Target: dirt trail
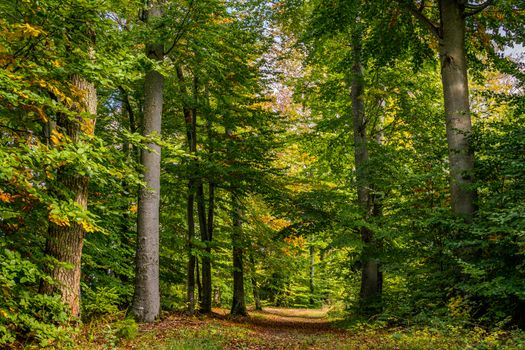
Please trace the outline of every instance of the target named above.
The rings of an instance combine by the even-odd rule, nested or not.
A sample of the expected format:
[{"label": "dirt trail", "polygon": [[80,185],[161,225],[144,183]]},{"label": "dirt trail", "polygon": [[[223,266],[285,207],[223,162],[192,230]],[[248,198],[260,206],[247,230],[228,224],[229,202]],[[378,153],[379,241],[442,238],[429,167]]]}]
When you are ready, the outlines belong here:
[{"label": "dirt trail", "polygon": [[[157,323],[141,326],[141,338],[154,338],[157,344],[169,343],[174,340],[188,338],[202,340],[203,348],[210,349],[243,349],[250,350],[273,349],[277,350],[322,349],[349,349],[343,346],[349,338],[349,333],[333,327],[327,318],[327,310],[266,308],[262,311],[250,311],[248,317],[229,317],[228,310],[220,309],[214,309],[213,315],[202,317],[189,317],[182,314],[172,315]],[[125,345],[124,349],[144,349],[144,343],[134,341]],[[216,347],[208,347],[209,343],[220,344]],[[183,347],[171,347],[165,349],[187,349]]]},{"label": "dirt trail", "polygon": [[252,343],[246,343],[241,346],[234,346],[240,344],[231,344],[233,349],[243,348],[248,349],[334,349],[339,348],[343,340],[348,337],[348,333],[333,327],[327,319],[326,310],[285,309],[279,308],[265,308],[263,311],[251,312],[249,318],[240,319],[233,322],[241,322],[246,327],[254,331],[254,337],[256,340]]},{"label": "dirt trail", "polygon": [[266,308],[262,311],[250,312],[250,317],[240,320],[245,324],[250,325],[262,332],[275,333],[302,333],[310,334],[314,333],[337,332],[328,321],[326,314],[326,310],[283,309],[279,308]]}]

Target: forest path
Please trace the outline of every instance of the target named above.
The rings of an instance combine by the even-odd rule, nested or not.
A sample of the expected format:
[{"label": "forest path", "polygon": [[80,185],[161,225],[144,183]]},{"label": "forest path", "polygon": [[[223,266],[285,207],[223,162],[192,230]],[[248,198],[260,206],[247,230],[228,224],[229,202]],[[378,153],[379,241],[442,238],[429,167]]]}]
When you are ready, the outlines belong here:
[{"label": "forest path", "polygon": [[248,317],[230,317],[227,310],[221,309],[214,309],[214,314],[206,317],[190,317],[182,315],[172,315],[156,323],[148,325],[142,325],[139,338],[127,344],[122,344],[124,349],[143,349],[147,348],[163,350],[188,349],[244,349],[248,350],[271,349],[289,349],[293,350],[306,349],[356,349],[357,347],[348,347],[349,343],[353,337],[350,332],[335,328],[328,319],[326,309],[302,309],[264,308],[264,311],[250,311]]},{"label": "forest path", "polygon": [[274,308],[265,308],[261,311],[254,311],[250,312],[250,317],[234,320],[234,322],[239,322],[249,330],[253,332],[253,338],[257,339],[253,343],[244,344],[240,347],[230,347],[233,349],[241,348],[250,349],[334,349],[347,334],[346,332],[334,328],[327,318],[327,309],[296,309]]}]

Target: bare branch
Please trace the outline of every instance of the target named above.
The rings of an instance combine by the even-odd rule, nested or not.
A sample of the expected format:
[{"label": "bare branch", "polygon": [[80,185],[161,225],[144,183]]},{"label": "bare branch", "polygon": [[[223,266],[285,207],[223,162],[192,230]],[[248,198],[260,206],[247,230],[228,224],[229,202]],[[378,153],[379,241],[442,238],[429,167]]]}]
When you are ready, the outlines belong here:
[{"label": "bare branch", "polygon": [[194,2],[193,0],[189,2],[188,11],[186,12],[179,28],[179,30],[175,37],[174,41],[170,48],[163,55],[167,55],[174,49],[178,42],[182,37],[186,29],[186,25],[191,13],[193,12],[194,8]]}]

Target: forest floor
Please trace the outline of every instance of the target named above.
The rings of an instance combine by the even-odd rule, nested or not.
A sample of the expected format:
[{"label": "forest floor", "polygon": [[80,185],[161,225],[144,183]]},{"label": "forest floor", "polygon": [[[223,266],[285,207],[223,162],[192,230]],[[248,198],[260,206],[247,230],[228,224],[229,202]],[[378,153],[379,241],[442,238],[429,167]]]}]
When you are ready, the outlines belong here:
[{"label": "forest floor", "polygon": [[341,328],[342,324],[329,320],[327,309],[289,309],[268,307],[261,311],[250,311],[247,317],[230,317],[226,309],[214,309],[214,314],[207,316],[188,316],[181,313],[168,315],[161,320],[152,324],[141,324],[131,340],[126,340],[126,327],[117,330],[109,328],[76,348],[85,350],[106,349],[203,350],[248,350],[271,349],[280,350],[321,349],[332,350],[354,349],[358,350],[371,349],[433,349],[525,349],[525,343],[490,333],[486,333],[481,330],[471,330],[466,333],[460,329],[437,330],[426,328],[413,329],[401,328],[371,328],[361,325]]},{"label": "forest floor", "polygon": [[244,349],[250,350],[267,349],[338,349],[340,344],[345,343],[351,333],[335,328],[327,318],[327,310],[292,309],[276,308],[264,308],[264,311],[250,311],[250,317],[230,317],[225,309],[214,309],[213,315],[206,317],[189,317],[181,315],[173,315],[155,324],[143,326],[139,331],[143,334],[132,342],[122,345],[122,349],[143,349],[146,344],[150,344],[151,338],[165,345],[156,347],[160,349]]}]

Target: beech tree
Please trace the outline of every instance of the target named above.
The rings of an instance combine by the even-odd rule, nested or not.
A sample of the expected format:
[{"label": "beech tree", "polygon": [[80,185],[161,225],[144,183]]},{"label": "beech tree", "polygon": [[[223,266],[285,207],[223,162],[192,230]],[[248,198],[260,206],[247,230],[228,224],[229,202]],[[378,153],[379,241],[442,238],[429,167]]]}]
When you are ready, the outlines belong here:
[{"label": "beech tree", "polygon": [[[501,43],[509,43],[509,38],[498,32],[512,31],[515,27],[515,19],[495,23],[493,19],[499,15],[514,17],[519,11],[518,6],[509,6],[504,2],[488,0],[483,2],[472,2],[465,0],[441,0],[429,2],[397,0],[401,7],[410,13],[431,35],[438,45],[447,131],[447,138],[449,150],[451,204],[453,213],[471,222],[476,209],[476,191],[473,185],[474,167],[474,153],[469,141],[472,134],[472,122],[469,95],[468,66],[466,47],[467,29],[471,32],[470,37],[480,36],[483,43],[484,56],[491,60],[499,60],[494,48],[487,38],[491,37]],[[492,8],[495,13],[487,16],[488,20],[472,20],[479,26],[467,28],[467,18],[477,16],[483,18],[485,10]]]},{"label": "beech tree", "polygon": [[[158,142],[151,141],[146,144],[146,148],[141,151],[141,162],[144,168],[144,176],[145,186],[140,189],[138,209],[136,268],[135,292],[131,312],[141,322],[152,322],[159,316],[160,308],[159,275],[159,227],[160,193],[160,166],[161,148]],[[163,102],[163,91],[164,79],[161,73],[153,69],[146,73],[144,84],[144,102],[143,135],[150,138],[157,138],[161,136],[161,126]],[[164,54],[164,44],[156,42],[151,42],[146,44],[146,53],[149,59],[156,61],[162,61]],[[162,3],[154,0],[146,9],[146,20],[153,21],[162,17]]]}]

